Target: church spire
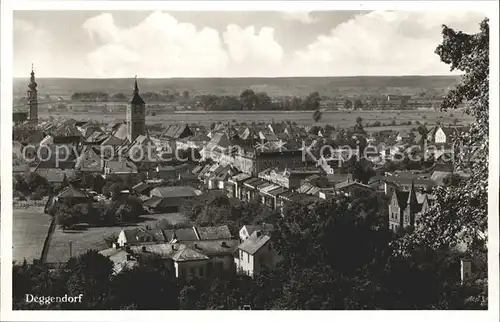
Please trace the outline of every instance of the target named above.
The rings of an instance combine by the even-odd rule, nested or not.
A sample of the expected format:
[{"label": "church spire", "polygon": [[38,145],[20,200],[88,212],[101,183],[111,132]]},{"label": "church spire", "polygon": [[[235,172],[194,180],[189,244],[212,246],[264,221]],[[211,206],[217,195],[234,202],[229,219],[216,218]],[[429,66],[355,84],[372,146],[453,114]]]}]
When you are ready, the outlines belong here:
[{"label": "church spire", "polygon": [[134,89],[133,93],[134,95],[138,95],[139,93],[138,85],[137,80],[137,75],[135,76],[134,85]]},{"label": "church spire", "polygon": [[411,212],[417,212],[419,204],[417,199],[415,187],[414,182],[414,180],[412,180],[411,186],[407,202]]},{"label": "church spire", "polygon": [[32,63],[31,72],[30,82],[28,86],[30,90],[36,90],[37,84],[35,78],[35,76],[33,64]]}]

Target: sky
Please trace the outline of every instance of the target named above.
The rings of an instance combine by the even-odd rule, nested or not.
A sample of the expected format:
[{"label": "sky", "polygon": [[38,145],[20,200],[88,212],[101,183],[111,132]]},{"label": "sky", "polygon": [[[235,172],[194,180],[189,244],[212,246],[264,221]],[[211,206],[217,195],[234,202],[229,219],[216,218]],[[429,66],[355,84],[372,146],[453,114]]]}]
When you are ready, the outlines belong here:
[{"label": "sky", "polygon": [[434,50],[441,41],[441,28],[443,24],[468,33],[476,33],[485,14],[474,12],[355,11],[288,12],[213,12],[118,11],[15,11],[14,16],[14,77],[28,77],[33,62],[37,77],[98,78],[127,78],[135,75],[146,78],[193,77],[288,77],[311,76],[420,75],[451,75],[448,66],[440,61]]}]

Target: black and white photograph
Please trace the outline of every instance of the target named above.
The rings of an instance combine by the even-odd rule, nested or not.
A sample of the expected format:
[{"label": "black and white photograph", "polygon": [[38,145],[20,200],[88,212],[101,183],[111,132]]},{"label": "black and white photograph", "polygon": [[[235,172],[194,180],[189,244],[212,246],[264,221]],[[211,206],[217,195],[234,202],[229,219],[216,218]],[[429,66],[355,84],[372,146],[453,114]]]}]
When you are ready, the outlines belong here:
[{"label": "black and white photograph", "polygon": [[370,1],[342,5],[276,2],[268,8],[262,0],[244,6],[204,3],[176,7],[160,1],[142,6],[139,1],[112,2],[84,1],[38,2],[30,8],[29,1],[9,1],[2,11],[2,154],[12,155],[12,164],[2,157],[2,320],[56,319],[58,311],[73,319],[84,318],[75,311],[115,311],[126,319],[125,311],[164,310],[312,310],[316,311],[405,310],[396,320],[416,319],[406,310],[458,311],[457,319],[475,313],[480,321],[498,321],[498,196],[498,4],[488,1],[411,5],[406,9],[401,1],[378,6]]}]

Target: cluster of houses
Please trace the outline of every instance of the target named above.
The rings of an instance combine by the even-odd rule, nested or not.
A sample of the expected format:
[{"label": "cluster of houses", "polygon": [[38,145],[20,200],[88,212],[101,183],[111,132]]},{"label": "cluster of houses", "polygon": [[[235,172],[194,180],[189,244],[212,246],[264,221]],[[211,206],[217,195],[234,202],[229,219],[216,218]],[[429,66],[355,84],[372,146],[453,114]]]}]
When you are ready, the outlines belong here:
[{"label": "cluster of houses", "polygon": [[[308,207],[320,200],[328,200],[340,194],[355,197],[360,194],[380,192],[390,197],[388,208],[388,228],[395,232],[417,224],[419,216],[431,206],[434,200],[432,193],[433,187],[443,184],[445,179],[455,173],[452,166],[440,158],[443,154],[433,154],[436,161],[433,167],[424,171],[399,171],[379,173],[363,184],[352,175],[338,170],[349,156],[360,155],[354,146],[363,141],[369,147],[378,148],[363,158],[377,169],[377,160],[385,159],[413,145],[423,146],[425,142],[437,146],[448,146],[462,129],[437,126],[424,133],[413,131],[392,132],[381,135],[369,134],[359,129],[314,129],[289,123],[247,124],[232,125],[227,123],[215,124],[210,128],[195,124],[181,124],[145,127],[145,104],[140,96],[136,80],[132,100],[127,111],[127,122],[100,125],[96,123],[71,120],[46,122],[39,124],[37,117],[14,128],[13,163],[14,174],[34,172],[47,179],[48,183],[59,184],[82,173],[107,179],[121,179],[132,187],[128,192],[140,196],[146,209],[152,212],[178,212],[185,200],[202,195],[211,190],[221,191],[231,199],[247,201],[256,200],[264,205],[282,212],[287,203],[300,203]],[[272,246],[269,226],[264,225],[259,227],[243,226],[239,237],[233,238],[226,227],[194,227],[187,229],[168,230],[139,228],[122,231],[116,245],[101,252],[113,260],[116,271],[137,263],[135,253],[157,254],[169,262],[176,277],[205,276],[222,272],[240,272],[251,276],[261,268],[275,265],[278,259]],[[316,153],[323,146],[336,140],[351,143],[351,146],[336,147],[328,156],[308,157],[303,146],[312,147]],[[68,186],[52,200],[64,199],[85,200],[91,192]],[[172,186],[164,183],[170,179],[184,179],[187,184]],[[181,156],[178,151],[190,151]],[[31,108],[36,109],[35,100]]]},{"label": "cluster of houses", "polygon": [[131,229],[122,230],[112,248],[101,250],[101,254],[108,257],[114,264],[114,272],[119,273],[125,268],[130,268],[137,265],[138,256],[156,256],[164,260],[174,276],[181,279],[198,278],[204,278],[224,274],[234,274],[238,273],[252,276],[265,267],[273,268],[280,259],[272,246],[271,235],[274,227],[268,223],[261,225],[247,225],[242,227],[239,232],[239,236],[233,236],[227,226],[209,227],[198,227],[194,226],[189,228],[169,229],[142,227]]}]

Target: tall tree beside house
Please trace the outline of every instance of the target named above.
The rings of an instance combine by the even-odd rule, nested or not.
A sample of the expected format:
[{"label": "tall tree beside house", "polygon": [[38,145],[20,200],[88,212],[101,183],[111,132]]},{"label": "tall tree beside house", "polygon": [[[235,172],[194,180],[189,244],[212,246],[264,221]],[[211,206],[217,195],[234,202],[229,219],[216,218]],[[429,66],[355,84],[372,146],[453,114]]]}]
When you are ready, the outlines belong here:
[{"label": "tall tree beside house", "polygon": [[469,169],[471,174],[470,179],[462,181],[455,186],[447,186],[437,189],[436,194],[437,199],[435,205],[421,217],[421,228],[416,229],[414,233],[406,236],[397,243],[399,253],[407,255],[417,245],[425,245],[435,248],[451,247],[461,244],[465,244],[470,252],[486,253],[487,229],[488,181],[488,168],[489,142],[488,138],[489,96],[489,24],[487,18],[480,23],[480,32],[472,35],[463,33],[444,26],[442,31],[443,39],[441,44],[437,47],[436,52],[444,63],[449,64],[451,70],[459,70],[464,72],[461,83],[454,89],[449,92],[441,108],[456,108],[462,101],[468,101],[469,106],[465,111],[476,119],[471,126],[470,131],[456,140],[456,146],[463,146],[468,147],[469,151],[456,151],[455,164],[457,168]]}]

